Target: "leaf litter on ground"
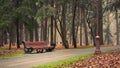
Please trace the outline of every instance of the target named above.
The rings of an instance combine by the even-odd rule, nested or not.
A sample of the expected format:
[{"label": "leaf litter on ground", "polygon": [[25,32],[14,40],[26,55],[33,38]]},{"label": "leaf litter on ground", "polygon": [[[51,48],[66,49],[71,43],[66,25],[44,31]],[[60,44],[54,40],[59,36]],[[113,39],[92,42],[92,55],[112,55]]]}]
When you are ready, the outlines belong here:
[{"label": "leaf litter on ground", "polygon": [[92,56],[91,58],[85,59],[81,61],[77,61],[77,62],[71,64],[69,68],[120,68],[120,49],[116,49],[102,54]]}]

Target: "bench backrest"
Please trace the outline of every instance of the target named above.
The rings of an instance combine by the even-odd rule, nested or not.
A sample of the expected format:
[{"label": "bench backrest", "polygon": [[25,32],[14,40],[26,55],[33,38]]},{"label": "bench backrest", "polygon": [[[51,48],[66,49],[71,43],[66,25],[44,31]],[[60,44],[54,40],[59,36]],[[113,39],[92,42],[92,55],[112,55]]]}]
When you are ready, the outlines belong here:
[{"label": "bench backrest", "polygon": [[43,48],[48,49],[51,48],[49,49],[54,49],[56,47],[54,46],[47,46],[46,42],[42,41],[38,42],[26,42],[22,41],[22,43],[24,46],[24,48],[35,48],[35,49],[39,48],[43,49]]},{"label": "bench backrest", "polygon": [[48,45],[43,41],[39,41],[41,42],[25,42],[26,44],[26,46],[40,46],[45,45],[43,46]]}]

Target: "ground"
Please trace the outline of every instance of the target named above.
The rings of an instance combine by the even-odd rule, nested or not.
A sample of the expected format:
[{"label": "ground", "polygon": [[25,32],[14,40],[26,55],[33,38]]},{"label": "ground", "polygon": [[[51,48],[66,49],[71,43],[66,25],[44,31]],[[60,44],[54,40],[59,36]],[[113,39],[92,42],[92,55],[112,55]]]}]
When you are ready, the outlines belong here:
[{"label": "ground", "polygon": [[108,52],[103,54],[97,55],[95,55],[92,57],[91,58],[80,61],[78,61],[76,62],[71,64],[70,68],[120,68],[120,49],[117,49],[113,50],[108,53]]},{"label": "ground", "polygon": [[10,50],[6,49],[4,50],[0,50],[0,56],[2,56],[15,53],[23,52],[23,49],[14,49]]},{"label": "ground", "polygon": [[[34,66],[40,65],[53,62],[69,58],[76,56],[85,54],[89,54],[94,53],[95,49],[95,47],[91,47],[93,48],[88,48],[82,49],[84,48],[80,49],[82,48],[78,49],[80,48],[74,49],[68,49],[56,50],[56,49],[52,52],[41,53],[35,54],[29,54],[25,56],[13,58],[6,58],[4,59],[0,58],[0,68],[30,68]],[[105,47],[101,47],[101,51],[104,52],[111,50],[120,48],[120,46],[107,46]],[[77,63],[71,64],[71,67],[74,68],[74,66],[78,66],[76,65],[80,63],[75,62]],[[17,52],[16,51],[15,49],[13,49],[9,51],[13,52]],[[87,59],[86,58],[86,62],[84,61],[82,62],[87,63]],[[95,60],[90,60],[92,61],[93,61],[93,64],[95,64],[94,62]],[[6,51],[4,52],[8,53],[10,52]],[[101,56],[103,55],[99,55],[97,56]],[[90,61],[89,64],[90,65],[91,62]],[[112,57],[115,56],[114,54]],[[91,59],[88,59],[88,62],[89,60]],[[98,63],[97,60],[96,63]],[[12,51],[13,50],[15,51]]]},{"label": "ground", "polygon": [[[10,48],[13,48],[9,50],[9,44],[7,44],[5,45],[3,46],[5,47],[1,47],[0,50],[0,56],[3,56],[9,54],[15,53],[24,52],[24,48],[22,44],[20,49],[17,49],[16,45],[12,45],[12,47]],[[58,44],[56,47],[57,50],[61,50],[66,49],[62,46],[64,45]],[[78,48],[84,48],[82,49],[86,48],[90,48],[94,46],[90,46],[92,45],[86,47],[85,45],[82,46],[78,46]],[[73,49],[74,48],[71,44],[70,46],[70,50],[72,48]]]}]

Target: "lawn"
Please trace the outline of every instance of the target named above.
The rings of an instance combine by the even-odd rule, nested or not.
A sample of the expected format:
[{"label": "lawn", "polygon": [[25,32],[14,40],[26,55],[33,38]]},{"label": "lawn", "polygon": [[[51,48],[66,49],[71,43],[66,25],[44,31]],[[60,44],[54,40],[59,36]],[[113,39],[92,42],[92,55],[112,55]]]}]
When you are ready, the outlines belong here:
[{"label": "lawn", "polygon": [[19,49],[12,48],[10,51],[8,48],[0,48],[0,58],[8,58],[21,57],[26,55],[24,54],[23,50]]},{"label": "lawn", "polygon": [[12,58],[25,56],[26,55],[22,52],[18,52],[16,53],[10,53],[3,55],[0,56],[0,58]]}]

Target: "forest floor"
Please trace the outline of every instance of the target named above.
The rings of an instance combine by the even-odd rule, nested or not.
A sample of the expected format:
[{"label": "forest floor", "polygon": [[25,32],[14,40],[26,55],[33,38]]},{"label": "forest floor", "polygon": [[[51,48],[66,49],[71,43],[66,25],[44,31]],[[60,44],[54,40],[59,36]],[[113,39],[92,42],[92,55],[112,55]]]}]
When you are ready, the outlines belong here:
[{"label": "forest floor", "polygon": [[9,54],[13,54],[23,52],[23,49],[14,49],[10,50],[0,50],[0,56],[5,56]]},{"label": "forest floor", "polygon": [[[7,44],[8,45],[4,45],[4,47],[0,47],[0,56],[3,56],[9,54],[20,53],[18,52],[24,53],[24,50],[23,45],[19,45],[22,47],[19,49],[18,50],[15,44],[13,45],[12,46],[10,50],[9,49],[9,45]],[[80,45],[76,48],[80,49],[78,48],[82,49],[87,48],[91,48],[95,46],[89,45],[90,46],[85,46],[85,44],[81,44],[83,45],[81,47]],[[64,45],[58,44],[55,49],[60,50],[66,49],[62,46]],[[74,48],[71,44],[69,47],[70,49],[74,49]],[[111,44],[109,45],[101,45],[104,46],[111,46]]]},{"label": "forest floor", "polygon": [[[11,49],[9,49],[9,45],[4,45],[4,47],[0,47],[0,56],[5,56],[9,54],[22,53],[24,53],[24,48],[22,44],[21,48],[17,49],[16,45],[12,45]],[[55,49],[58,50],[63,50],[66,49],[62,46],[64,45],[58,44]],[[91,46],[87,46],[83,45],[84,46],[80,46],[76,47],[79,49],[80,47],[81,49],[95,47],[90,45]],[[71,45],[70,44],[70,49],[74,49],[75,48]]]},{"label": "forest floor", "polygon": [[104,53],[99,55],[95,55],[90,58],[82,60],[83,61],[78,61],[71,64],[70,63],[70,67],[68,68],[120,68],[120,48],[118,49],[117,49],[110,51]]},{"label": "forest floor", "polygon": [[[0,47],[0,56],[4,56],[8,54],[21,53],[19,52],[24,53],[24,49],[22,44],[20,49],[17,49],[16,45],[15,44],[13,45],[12,46],[10,50],[9,49],[9,45],[7,44],[8,45],[4,45],[4,47]],[[89,45],[90,46],[85,46],[85,44],[82,44],[82,46],[79,45],[77,48],[79,49],[90,48],[94,47],[95,46]],[[64,45],[58,44],[55,49],[60,50],[66,49],[62,46]],[[74,49],[75,48],[71,45],[70,44],[70,49]],[[104,45],[101,47],[106,46],[111,46],[111,44],[109,45]]]}]

